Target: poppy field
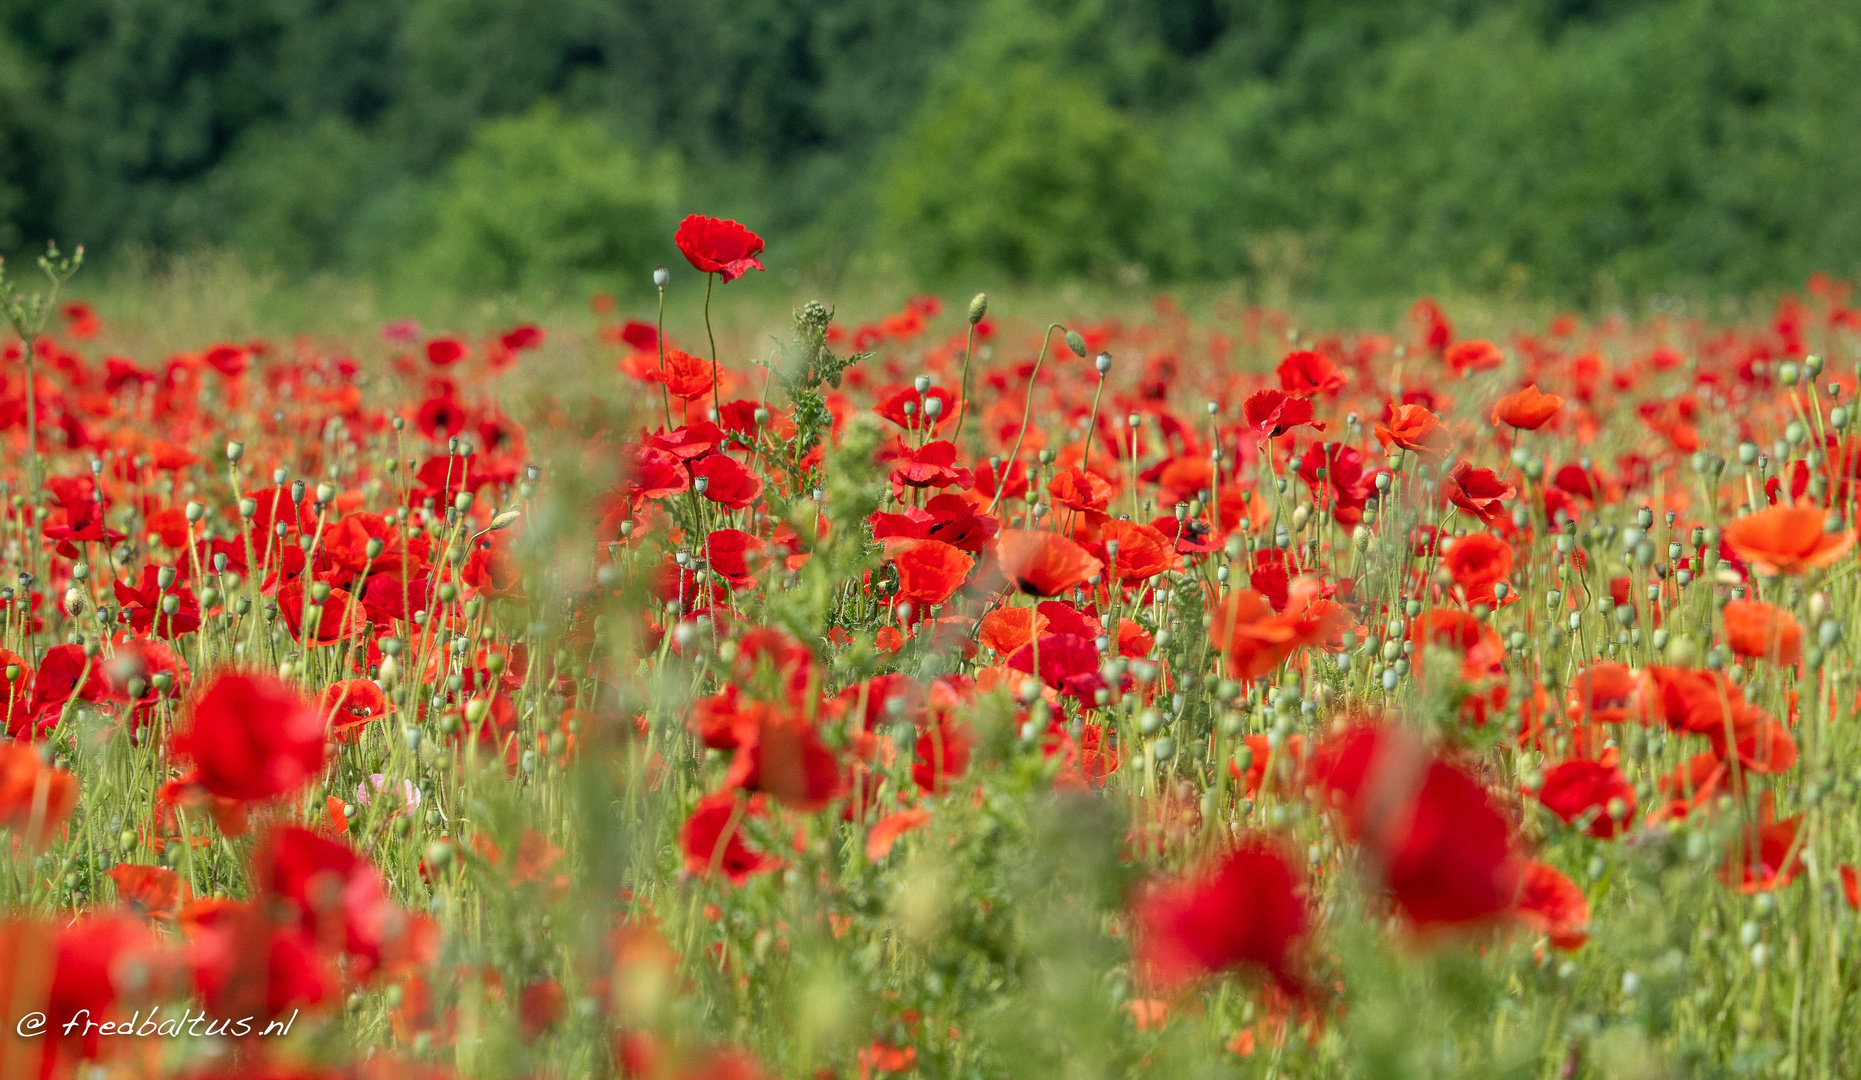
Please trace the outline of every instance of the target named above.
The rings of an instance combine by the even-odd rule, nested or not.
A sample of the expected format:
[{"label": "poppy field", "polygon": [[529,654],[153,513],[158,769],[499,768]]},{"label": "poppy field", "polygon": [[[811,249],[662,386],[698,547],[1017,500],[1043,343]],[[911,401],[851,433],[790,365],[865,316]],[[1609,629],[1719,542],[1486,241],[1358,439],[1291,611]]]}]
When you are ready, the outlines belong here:
[{"label": "poppy field", "polygon": [[1574,315],[1510,324],[1423,298],[1389,326],[1308,329],[1274,308],[1149,297],[1142,306],[1084,318],[921,294],[887,312],[847,314],[810,299],[783,326],[725,318],[764,247],[745,225],[692,215],[633,300],[594,296],[589,319],[436,332],[402,319],[362,338],[298,333],[139,352],[102,297],[70,300],[82,253],[3,267],[0,505],[0,818],[10,849],[0,881],[0,1077],[285,1078],[1483,1077],[1851,1076],[1859,1069],[1861,697],[1848,630],[1861,604],[1854,529],[1861,446],[1851,428],[1861,321],[1845,282],[1819,277],[1750,318]]}]

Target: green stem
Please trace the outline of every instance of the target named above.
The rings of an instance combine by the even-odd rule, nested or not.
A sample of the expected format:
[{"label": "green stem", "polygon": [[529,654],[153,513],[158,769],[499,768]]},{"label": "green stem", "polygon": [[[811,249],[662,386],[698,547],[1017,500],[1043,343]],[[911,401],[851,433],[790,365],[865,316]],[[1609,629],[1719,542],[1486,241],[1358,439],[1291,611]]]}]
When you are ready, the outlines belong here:
[{"label": "green stem", "polygon": [[995,478],[995,492],[987,511],[992,514],[1004,491],[1007,473],[1017,459],[1031,415],[1032,398],[1039,374],[1049,347],[1052,333],[1055,329],[1065,330],[1062,324],[1054,323],[1049,326],[1043,335],[1042,348],[1030,377],[1022,424],[1011,454],[1003,463],[1002,470]]}]

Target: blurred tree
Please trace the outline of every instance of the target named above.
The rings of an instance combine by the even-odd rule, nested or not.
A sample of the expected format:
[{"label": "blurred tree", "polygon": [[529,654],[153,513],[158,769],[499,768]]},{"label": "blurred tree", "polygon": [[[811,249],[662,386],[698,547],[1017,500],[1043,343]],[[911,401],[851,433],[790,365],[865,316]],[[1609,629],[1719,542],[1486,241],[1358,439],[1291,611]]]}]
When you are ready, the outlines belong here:
[{"label": "blurred tree", "polygon": [[[949,0],[73,0],[0,0],[0,242],[11,246],[50,233],[85,241],[102,257],[128,246],[235,245],[294,270],[380,271],[400,265],[457,179],[451,167],[484,127],[553,100],[642,161],[667,148],[686,162],[686,208],[753,219],[782,259],[835,258],[892,242],[924,273],[1081,274],[1132,261],[1174,275],[1281,274],[1290,251],[1310,284],[1344,294],[1500,284],[1568,297],[1596,288],[1749,287],[1799,280],[1808,269],[1854,270],[1861,215],[1845,194],[1861,149],[1851,72],[1861,57],[1861,7],[1832,0]],[[1111,163],[1088,178],[1062,167],[1074,143]],[[1015,145],[1021,138],[1060,154],[1054,161]]]},{"label": "blurred tree", "polygon": [[[677,220],[677,167],[668,151],[648,166],[616,142],[593,120],[565,116],[551,103],[523,115],[483,125],[467,150],[448,169],[434,215],[435,227],[429,241],[414,253],[408,268],[453,286],[470,290],[512,290],[615,275],[649,263],[662,252]],[[629,274],[619,280],[646,283],[645,275]]]},{"label": "blurred tree", "polygon": [[917,264],[939,276],[990,268],[1020,277],[1071,277],[1143,262],[1160,253],[1149,248],[1152,181],[1160,163],[1158,149],[1131,120],[1112,109],[1083,81],[1058,77],[1035,63],[1023,62],[1005,71],[992,70],[959,84],[918,123],[885,181],[887,235]]}]

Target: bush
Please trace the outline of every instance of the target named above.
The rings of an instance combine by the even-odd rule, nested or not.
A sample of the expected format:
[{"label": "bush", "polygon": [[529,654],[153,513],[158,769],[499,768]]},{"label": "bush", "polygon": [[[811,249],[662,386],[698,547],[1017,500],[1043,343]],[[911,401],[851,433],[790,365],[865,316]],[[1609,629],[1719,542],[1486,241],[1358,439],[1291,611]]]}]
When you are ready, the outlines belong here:
[{"label": "bush", "polygon": [[564,115],[550,104],[521,117],[486,123],[444,177],[434,210],[436,219],[431,239],[414,254],[415,270],[447,283],[469,289],[520,290],[620,272],[636,278],[638,268],[663,254],[664,238],[675,218],[678,187],[677,163],[665,153],[647,163],[611,138],[596,121]]},{"label": "bush", "polygon": [[1151,185],[1160,163],[1158,148],[1133,121],[1110,107],[1088,82],[1057,76],[1041,65],[1025,62],[1002,74],[983,70],[932,104],[915,126],[885,177],[883,194],[887,231],[914,265],[943,278],[973,269],[992,268],[1021,278],[1073,277],[1155,259],[1157,252],[1144,235],[1152,210]]}]

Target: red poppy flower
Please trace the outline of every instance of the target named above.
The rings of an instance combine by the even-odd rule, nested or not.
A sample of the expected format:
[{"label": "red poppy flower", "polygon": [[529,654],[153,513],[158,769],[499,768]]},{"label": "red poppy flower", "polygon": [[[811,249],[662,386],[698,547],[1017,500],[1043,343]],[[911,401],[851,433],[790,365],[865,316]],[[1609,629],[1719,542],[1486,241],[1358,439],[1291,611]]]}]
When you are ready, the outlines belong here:
[{"label": "red poppy flower", "polygon": [[996,541],[997,556],[1004,578],[1024,594],[1046,597],[1058,596],[1084,584],[1102,572],[1103,564],[1077,543],[1056,533],[1030,530],[1002,530]]},{"label": "red poppy flower", "polygon": [[1345,386],[1345,378],[1325,354],[1312,350],[1297,350],[1286,355],[1276,368],[1281,390],[1289,394],[1308,395],[1319,393],[1334,394]]},{"label": "red poppy flower", "polygon": [[1460,676],[1466,682],[1476,682],[1499,672],[1504,658],[1504,645],[1491,626],[1463,610],[1438,608],[1424,611],[1411,623],[1408,637],[1415,647],[1412,659],[1419,672],[1425,668],[1427,655],[1431,649],[1447,650],[1462,657]]},{"label": "red poppy flower", "polygon": [[1495,426],[1502,423],[1519,430],[1538,430],[1566,403],[1562,396],[1542,394],[1534,383],[1519,392],[1499,399],[1492,410],[1491,417]]},{"label": "red poppy flower", "polygon": [[279,589],[276,598],[279,610],[293,639],[303,642],[307,626],[313,644],[329,644],[348,639],[361,631],[362,618],[361,605],[345,590],[333,587],[319,604],[312,594],[307,597],[302,579],[294,579]]},{"label": "red poppy flower", "polygon": [[1318,787],[1342,810],[1348,831],[1374,853],[1385,884],[1401,912],[1416,926],[1449,926],[1484,922],[1509,910],[1517,899],[1521,866],[1513,851],[1510,828],[1480,783],[1457,767],[1430,757],[1427,750],[1399,731],[1361,724],[1324,741],[1313,756],[1309,771]]},{"label": "red poppy flower", "polygon": [[1719,672],[1652,665],[1642,671],[1631,708],[1632,714],[1643,724],[1662,723],[1675,730],[1703,733],[1726,728],[1728,717],[1735,726],[1744,726],[1740,718],[1748,708],[1741,688]]},{"label": "red poppy flower", "polygon": [[1403,404],[1392,407],[1387,421],[1376,424],[1374,429],[1377,440],[1387,449],[1392,446],[1416,453],[1425,461],[1438,462],[1445,457],[1453,441],[1436,416],[1420,404]]},{"label": "red poppy flower", "polygon": [[132,913],[163,921],[172,921],[184,900],[191,898],[191,889],[174,870],[163,867],[125,863],[116,865],[108,874],[115,884],[119,901]]},{"label": "red poppy flower", "polygon": [[1322,431],[1325,425],[1314,420],[1313,406],[1308,398],[1292,396],[1281,390],[1264,389],[1251,394],[1243,404],[1243,416],[1248,426],[1267,438],[1276,437],[1298,426],[1311,426]]},{"label": "red poppy flower", "polygon": [[734,220],[724,220],[692,214],[682,221],[675,234],[675,243],[693,267],[702,272],[719,274],[724,282],[735,280],[751,269],[764,270],[757,256],[765,249],[762,238]]},{"label": "red poppy flower", "polygon": [[251,354],[249,350],[233,344],[219,343],[208,348],[202,357],[205,363],[230,380],[242,375],[250,368]]},{"label": "red poppy flower", "polygon": [[379,962],[383,949],[404,927],[379,873],[369,860],[345,843],[299,826],[276,826],[263,837],[252,859],[252,882],[255,892],[285,902],[296,909],[301,935],[321,948],[345,953],[356,960],[363,975]]},{"label": "red poppy flower", "polygon": [[[1617,835],[1633,819],[1636,803],[1634,789],[1617,767],[1586,759],[1576,759],[1559,763],[1546,771],[1537,795],[1540,801],[1567,824],[1574,824],[1587,814],[1592,815],[1587,826],[1589,835],[1604,839]],[[1620,799],[1621,814],[1613,814],[1609,803]]]},{"label": "red poppy flower", "polygon": [[1271,978],[1283,990],[1297,994],[1305,987],[1297,953],[1310,925],[1304,892],[1295,861],[1278,840],[1250,833],[1210,865],[1185,878],[1151,886],[1136,904],[1136,961],[1148,981],[1168,987],[1234,968],[1252,968]]},{"label": "red poppy flower", "polygon": [[816,812],[847,791],[847,776],[834,752],[821,741],[816,727],[805,715],[756,702],[744,707],[734,728],[738,746],[725,785],[767,793],[784,804],[807,813]]},{"label": "red poppy flower", "polygon": [[698,480],[704,481],[701,494],[707,499],[731,509],[743,509],[762,497],[764,482],[755,472],[734,459],[722,454],[711,454],[691,466],[695,487]]},{"label": "red poppy flower", "polygon": [[181,918],[188,942],[185,954],[196,992],[205,1010],[213,1017],[267,1020],[333,1000],[341,985],[336,973],[313,942],[303,935],[273,925],[267,915],[247,903],[218,899],[198,901],[182,909]]},{"label": "red poppy flower", "polygon": [[899,577],[898,599],[913,605],[916,614],[926,614],[930,606],[943,603],[962,585],[974,563],[972,558],[952,545],[937,540],[921,539],[917,540],[891,540],[886,543],[886,557],[897,569]]},{"label": "red poppy flower", "polygon": [[1730,744],[1724,728],[1705,732],[1711,741],[1715,752],[1723,759],[1735,753],[1744,771],[1764,775],[1776,775],[1787,771],[1797,763],[1800,749],[1786,727],[1753,708],[1747,708],[1738,715]]},{"label": "red poppy flower", "polygon": [[363,728],[369,723],[384,716],[388,710],[387,698],[379,684],[370,679],[359,678],[335,682],[326,687],[320,698],[320,707],[328,717],[332,736],[337,743],[352,744],[360,737]]},{"label": "red poppy flower", "polygon": [[973,554],[981,554],[1000,528],[999,519],[982,512],[961,493],[948,492],[930,498],[922,508],[907,506],[899,513],[876,512],[869,517],[875,539],[931,539],[941,541]]},{"label": "red poppy flower", "polygon": [[651,373],[654,381],[662,382],[671,396],[687,401],[695,400],[711,395],[713,391],[713,369],[710,362],[673,347],[666,347],[663,372],[656,370]]},{"label": "red poppy flower", "polygon": [[1720,874],[1728,883],[1736,883],[1744,894],[1751,895],[1787,887],[1801,870],[1802,862],[1795,838],[1804,818],[1801,814],[1781,821],[1775,821],[1772,794],[1766,791],[1760,798],[1758,820],[1744,829],[1738,843],[1733,844]]},{"label": "red poppy flower", "polygon": [[538,348],[543,344],[547,333],[534,323],[523,323],[502,334],[498,340],[505,349],[515,352]]},{"label": "red poppy flower", "polygon": [[969,487],[974,481],[973,472],[956,465],[958,454],[956,446],[945,440],[936,440],[914,449],[907,446],[901,441],[888,451],[883,459],[899,463],[889,475],[896,495],[902,499],[905,487],[922,488]]},{"label": "red poppy flower", "polygon": [[1020,648],[1007,659],[1006,666],[1012,670],[1036,675],[1044,684],[1090,704],[1098,690],[1108,687],[1100,671],[1100,657],[1094,639],[1075,634],[1046,633]]},{"label": "red poppy flower", "polygon": [[[874,406],[874,413],[909,431],[921,433],[928,432],[934,437],[941,427],[952,420],[958,403],[958,395],[942,387],[931,387],[922,394],[913,386],[906,386],[885,397]],[[936,401],[936,406],[927,408],[927,403]]]},{"label": "red poppy flower", "polygon": [[454,365],[465,359],[469,351],[463,340],[455,336],[445,336],[432,339],[425,346],[425,356],[429,363],[442,367]]},{"label": "red poppy flower", "polygon": [[193,705],[185,727],[174,739],[173,752],[193,758],[198,782],[212,795],[250,801],[267,799],[298,791],[322,772],[326,760],[325,713],[286,684],[270,676],[227,671],[217,676]]},{"label": "red poppy flower", "polygon": [[1516,914],[1520,922],[1535,932],[1547,936],[1554,947],[1568,951],[1581,947],[1588,939],[1590,907],[1581,887],[1552,865],[1533,860],[1524,865]]},{"label": "red poppy flower", "polygon": [[1464,460],[1451,469],[1444,481],[1444,492],[1453,505],[1477,518],[1490,527],[1505,513],[1504,502],[1516,497],[1516,488],[1503,480],[1490,469],[1474,467]]},{"label": "red poppy flower", "polygon": [[1511,544],[1491,533],[1476,533],[1454,539],[1443,557],[1443,564],[1455,582],[1466,592],[1469,602],[1492,602],[1495,584],[1506,579],[1514,566],[1514,554]]},{"label": "red poppy flower", "polygon": [[481,538],[473,545],[470,556],[460,571],[460,579],[474,590],[477,595],[492,599],[524,599],[525,595],[522,585],[522,568],[504,538],[509,533],[499,533]]},{"label": "red poppy flower", "polygon": [[[84,1021],[109,1015],[119,1002],[161,996],[167,989],[173,964],[146,922],[128,913],[100,912],[80,916],[58,929],[52,949],[50,981],[38,1006],[52,1038],[69,1024],[84,1057],[96,1057],[101,1038],[96,1028],[87,1028]],[[128,972],[139,973],[134,981],[123,976]],[[47,1055],[56,1055],[57,1047],[47,1047]],[[42,965],[44,952],[35,952]],[[9,1007],[22,1005],[16,999]]]},{"label": "red poppy flower", "polygon": [[877,862],[883,859],[903,835],[921,828],[931,820],[931,812],[921,809],[898,811],[887,815],[872,826],[868,833],[865,850],[868,861]]},{"label": "red poppy flower", "polygon": [[745,799],[738,791],[723,791],[701,799],[681,828],[680,844],[685,856],[686,874],[700,875],[721,872],[734,885],[742,886],[750,876],[775,870],[781,866],[781,860],[751,849],[745,838],[744,819],[767,816],[758,798]]},{"label": "red poppy flower", "polygon": [[1824,531],[1824,511],[1813,504],[1776,506],[1736,519],[1723,529],[1724,542],[1739,558],[1752,565],[1761,573],[1776,575],[1802,574],[1811,569],[1827,567],[1849,552],[1856,537],[1852,528],[1830,533]]},{"label": "red poppy flower", "polygon": [[1637,681],[1632,671],[1623,663],[1612,661],[1595,663],[1579,672],[1571,682],[1567,698],[1567,708],[1572,717],[1599,724],[1622,723],[1629,718],[1631,705],[1637,689]]},{"label": "red poppy flower", "polygon": [[935,721],[923,727],[914,746],[913,779],[919,790],[928,793],[941,793],[948,790],[951,783],[966,773],[975,739],[969,725],[940,716]]},{"label": "red poppy flower", "polygon": [[1765,659],[1786,667],[1797,665],[1802,653],[1802,628],[1790,612],[1771,604],[1748,600],[1731,600],[1723,609],[1727,644],[1735,655],[1756,659]]},{"label": "red poppy flower", "polygon": [[980,464],[975,471],[974,493],[985,505],[998,496],[1002,499],[1017,499],[1026,495],[1029,483],[1026,465],[1019,460],[1006,463],[999,472],[995,466],[986,462]]},{"label": "red poppy flower", "polygon": [[1233,675],[1240,678],[1254,679],[1269,674],[1296,649],[1295,628],[1275,610],[1270,600],[1263,594],[1250,588],[1233,592],[1212,610],[1208,632],[1211,642],[1223,651]]}]

